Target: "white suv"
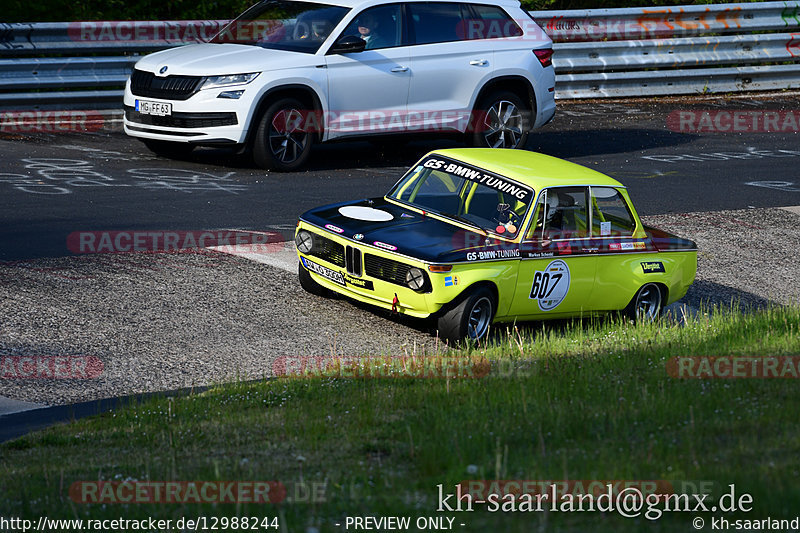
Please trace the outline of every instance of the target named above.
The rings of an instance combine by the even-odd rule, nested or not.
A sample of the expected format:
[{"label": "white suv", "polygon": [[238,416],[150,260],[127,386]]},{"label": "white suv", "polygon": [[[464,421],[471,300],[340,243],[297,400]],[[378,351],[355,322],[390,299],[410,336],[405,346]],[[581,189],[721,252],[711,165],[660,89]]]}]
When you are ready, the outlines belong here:
[{"label": "white suv", "polygon": [[516,148],[524,145],[528,132],[549,122],[555,114],[552,41],[516,1],[442,0],[411,1],[335,0],[326,4],[302,0],[265,0],[248,9],[208,43],[185,46],[147,55],[137,63],[125,91],[125,133],[141,139],[153,151],[164,154],[184,152],[201,145],[231,145],[251,149],[255,162],[263,168],[285,171],[297,169],[308,159],[312,144],[342,138],[437,131],[466,133],[469,141],[478,146]]}]

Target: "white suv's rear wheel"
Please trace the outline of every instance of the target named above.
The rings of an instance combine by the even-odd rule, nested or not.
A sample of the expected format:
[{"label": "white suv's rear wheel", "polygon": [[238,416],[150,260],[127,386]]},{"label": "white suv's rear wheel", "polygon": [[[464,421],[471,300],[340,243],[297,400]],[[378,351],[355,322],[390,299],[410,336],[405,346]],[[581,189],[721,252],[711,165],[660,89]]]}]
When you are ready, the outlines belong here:
[{"label": "white suv's rear wheel", "polygon": [[520,98],[515,94],[509,91],[495,91],[480,100],[473,115],[472,145],[479,147],[502,148],[516,149],[525,147],[528,133],[527,128],[530,112]]},{"label": "white suv's rear wheel", "polygon": [[310,155],[314,133],[309,130],[307,122],[309,110],[298,100],[291,98],[283,98],[272,103],[261,116],[253,146],[253,156],[256,164],[263,168],[280,171],[293,171],[304,165]]}]

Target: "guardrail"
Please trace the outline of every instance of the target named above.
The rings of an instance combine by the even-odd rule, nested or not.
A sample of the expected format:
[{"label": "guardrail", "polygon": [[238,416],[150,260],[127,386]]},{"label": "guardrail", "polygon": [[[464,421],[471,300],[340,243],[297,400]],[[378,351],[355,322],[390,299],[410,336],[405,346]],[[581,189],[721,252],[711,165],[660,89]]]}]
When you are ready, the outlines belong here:
[{"label": "guardrail", "polygon": [[[789,2],[769,2],[654,8],[640,8],[530,12],[533,17],[554,40],[554,63],[556,71],[556,97],[561,99],[642,96],[789,89],[800,88],[800,0]],[[205,21],[132,21],[14,24],[0,24],[0,109],[19,108],[121,108],[122,87],[140,54],[194,42],[202,42],[213,36],[227,21],[213,20]]]}]

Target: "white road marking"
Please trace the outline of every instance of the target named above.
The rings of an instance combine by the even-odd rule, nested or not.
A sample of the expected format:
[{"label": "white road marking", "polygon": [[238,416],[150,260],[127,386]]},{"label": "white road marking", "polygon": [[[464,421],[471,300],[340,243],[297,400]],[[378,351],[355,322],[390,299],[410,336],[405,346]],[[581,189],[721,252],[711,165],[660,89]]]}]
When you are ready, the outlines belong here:
[{"label": "white road marking", "polygon": [[296,251],[295,245],[293,241],[286,241],[266,244],[251,244],[229,245],[208,247],[208,249],[225,253],[232,255],[242,257],[260,263],[265,264],[293,273],[297,273],[298,263],[298,257]]},{"label": "white road marking", "polygon": [[36,409],[47,407],[48,405],[16,400],[0,396],[0,416]]},{"label": "white road marking", "polygon": [[800,206],[789,206],[785,207],[779,208],[784,210],[795,214],[800,215]]}]

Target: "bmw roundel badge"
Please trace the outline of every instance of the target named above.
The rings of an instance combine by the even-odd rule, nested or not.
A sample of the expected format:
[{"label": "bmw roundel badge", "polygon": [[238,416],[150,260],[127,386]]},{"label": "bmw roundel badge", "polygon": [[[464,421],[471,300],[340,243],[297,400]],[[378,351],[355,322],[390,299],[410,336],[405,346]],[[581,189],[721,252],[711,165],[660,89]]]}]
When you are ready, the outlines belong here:
[{"label": "bmw roundel badge", "polygon": [[167,72],[168,68],[168,66],[163,66],[159,71],[160,74],[163,74]]}]

